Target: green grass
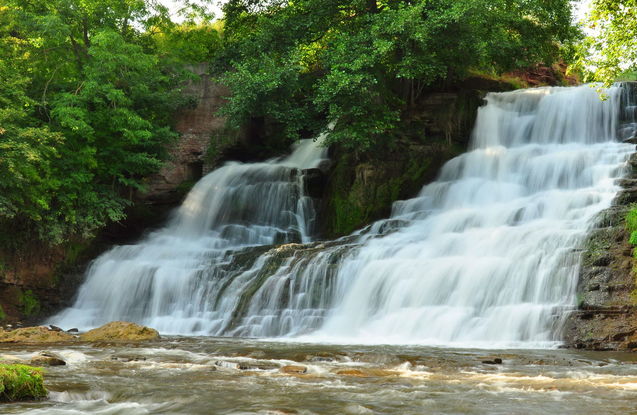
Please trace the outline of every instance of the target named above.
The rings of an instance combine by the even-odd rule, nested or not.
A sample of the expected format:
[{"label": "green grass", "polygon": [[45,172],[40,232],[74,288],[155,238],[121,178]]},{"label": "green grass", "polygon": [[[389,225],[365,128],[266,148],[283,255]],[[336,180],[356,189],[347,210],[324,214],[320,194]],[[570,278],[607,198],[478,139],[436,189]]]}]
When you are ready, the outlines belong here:
[{"label": "green grass", "polygon": [[13,401],[39,399],[47,396],[47,392],[44,386],[43,381],[42,370],[29,366],[17,364],[13,365],[5,364],[0,364],[0,402],[8,402]]}]

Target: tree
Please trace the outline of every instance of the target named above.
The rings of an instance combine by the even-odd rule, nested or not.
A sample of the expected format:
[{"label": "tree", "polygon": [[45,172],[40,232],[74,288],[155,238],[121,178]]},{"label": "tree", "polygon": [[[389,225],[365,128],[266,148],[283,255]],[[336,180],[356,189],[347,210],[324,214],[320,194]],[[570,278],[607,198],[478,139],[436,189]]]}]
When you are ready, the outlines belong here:
[{"label": "tree", "polygon": [[[160,61],[157,48],[143,29],[166,20],[166,9],[141,0],[7,0],[0,9],[0,171],[0,225],[4,235],[33,234],[50,243],[58,243],[74,235],[88,236],[109,222],[122,219],[131,189],[141,189],[141,179],[159,167],[164,156],[166,144],[177,136],[171,129],[172,113],[185,101],[179,96],[180,72]],[[179,60],[169,59],[174,66]]]},{"label": "tree", "polygon": [[337,121],[329,140],[353,147],[368,147],[381,140],[396,128],[408,107],[415,105],[425,88],[441,81],[450,82],[465,77],[470,68],[498,72],[539,63],[549,64],[559,59],[562,46],[571,42],[578,35],[572,23],[569,0],[536,1],[474,0],[418,0],[414,1],[322,0],[278,1],[232,0],[226,3],[225,49],[213,63],[222,81],[230,87],[232,94],[223,110],[232,126],[240,126],[253,117],[263,117],[275,125],[290,139],[325,129],[330,121]]},{"label": "tree", "polygon": [[577,66],[585,72],[587,81],[599,81],[609,85],[617,79],[626,70],[635,70],[637,63],[637,0],[594,0],[585,23],[589,28],[592,34],[588,36],[580,46]]}]

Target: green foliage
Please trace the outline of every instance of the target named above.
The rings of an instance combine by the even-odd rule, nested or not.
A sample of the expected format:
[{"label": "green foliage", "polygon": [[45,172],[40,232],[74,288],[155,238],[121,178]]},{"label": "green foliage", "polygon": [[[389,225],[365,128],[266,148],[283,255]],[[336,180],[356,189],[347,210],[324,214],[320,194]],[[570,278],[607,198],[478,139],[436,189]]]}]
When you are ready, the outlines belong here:
[{"label": "green foliage", "polygon": [[7,316],[4,310],[0,304],[0,322],[4,321],[5,320]]},{"label": "green foliage", "polygon": [[159,55],[163,58],[175,61],[175,63],[187,63],[192,64],[209,61],[221,47],[221,40],[222,28],[221,24],[195,24],[186,23],[179,25],[171,25],[152,35],[154,41]]},{"label": "green foliage", "polygon": [[31,290],[26,290],[20,294],[19,299],[19,304],[22,312],[28,317],[36,315],[40,312],[41,307],[39,301],[35,295]]},{"label": "green foliage", "polygon": [[28,400],[44,398],[48,395],[44,386],[43,381],[42,370],[37,368],[18,364],[14,365],[0,364],[0,402],[8,402],[22,400]]},{"label": "green foliage", "polygon": [[629,69],[635,70],[637,66],[637,0],[594,0],[585,23],[591,30],[591,34],[579,45],[577,67],[585,73],[587,81],[599,81],[609,85],[619,78]]},{"label": "green foliage", "polygon": [[570,5],[567,0],[544,2],[489,0],[422,0],[416,1],[304,0],[292,2],[260,2],[252,0],[230,0],[225,6],[224,48],[212,63],[222,82],[230,87],[232,94],[222,111],[234,128],[245,124],[250,118],[261,117],[277,125],[291,139],[325,130],[330,121],[337,122],[328,140],[354,148],[368,148],[388,137],[427,88],[435,83],[463,78],[471,68],[498,72],[540,63],[550,64],[562,56],[563,46],[570,44],[577,34],[571,23]]},{"label": "green foliage", "polygon": [[165,146],[177,137],[171,128],[173,112],[186,102],[179,92],[179,86],[186,76],[182,67],[192,59],[208,59],[219,39],[218,30],[190,21],[180,26],[169,21],[167,8],[143,0],[6,0],[0,8],[0,228],[0,245],[19,249],[23,241],[16,240],[22,235],[29,239],[36,238],[56,245],[75,236],[87,237],[110,222],[121,220],[133,190],[142,189],[142,178],[157,170],[165,156]]},{"label": "green foliage", "polygon": [[630,232],[630,243],[637,246],[637,207],[631,206],[631,210],[626,214],[625,221],[625,226],[627,231]]}]

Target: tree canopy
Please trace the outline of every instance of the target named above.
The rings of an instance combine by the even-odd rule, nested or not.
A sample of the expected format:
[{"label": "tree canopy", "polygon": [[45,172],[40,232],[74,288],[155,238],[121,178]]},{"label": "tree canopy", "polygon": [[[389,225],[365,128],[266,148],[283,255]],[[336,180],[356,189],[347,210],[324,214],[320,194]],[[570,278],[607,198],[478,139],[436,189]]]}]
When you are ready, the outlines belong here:
[{"label": "tree canopy", "polygon": [[[195,59],[204,60],[211,56],[207,49],[216,47],[210,39],[218,39],[218,34],[199,28],[192,21],[180,26],[171,22],[166,8],[144,0],[6,0],[0,8],[0,223],[4,239],[15,239],[16,232],[54,243],[74,235],[88,235],[111,221],[123,218],[129,190],[141,188],[141,179],[158,168],[165,153],[165,145],[177,136],[171,129],[172,114],[184,100],[178,92],[183,73],[178,67]],[[182,49],[175,46],[187,42],[191,47]]]},{"label": "tree canopy", "polygon": [[234,126],[242,125],[252,117],[263,117],[279,127],[286,136],[293,138],[325,129],[330,121],[337,122],[329,140],[353,147],[366,147],[379,140],[397,126],[405,109],[416,102],[424,89],[435,83],[460,79],[471,69],[498,73],[539,63],[550,64],[561,58],[562,49],[576,38],[577,31],[572,24],[570,1],[566,0],[535,1],[475,0],[312,0],[280,1],[230,0],[225,6],[225,48],[214,62],[222,82],[230,87],[233,93],[223,111]]},{"label": "tree canopy", "polygon": [[585,72],[588,80],[599,81],[608,85],[617,79],[620,75],[628,70],[637,71],[637,0],[593,0],[590,11],[585,22],[590,33],[580,46],[580,56],[577,66]]}]

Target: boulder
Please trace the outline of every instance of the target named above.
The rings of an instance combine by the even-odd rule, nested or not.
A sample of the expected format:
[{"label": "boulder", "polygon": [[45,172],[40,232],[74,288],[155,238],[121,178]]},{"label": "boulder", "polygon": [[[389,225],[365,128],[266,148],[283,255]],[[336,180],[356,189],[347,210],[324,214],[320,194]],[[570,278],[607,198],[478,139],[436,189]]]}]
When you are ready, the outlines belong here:
[{"label": "boulder", "polygon": [[66,362],[58,355],[54,353],[46,351],[41,352],[30,360],[30,365],[35,366],[61,366],[66,365]]},{"label": "boulder", "polygon": [[54,343],[75,341],[76,339],[73,335],[63,332],[50,330],[49,328],[42,326],[35,327],[31,327],[21,328],[9,331],[0,330],[0,343]]},{"label": "boulder", "polygon": [[89,331],[80,335],[80,340],[90,342],[131,341],[138,341],[155,340],[160,338],[159,333],[154,329],[129,322],[115,321],[95,329]]}]

